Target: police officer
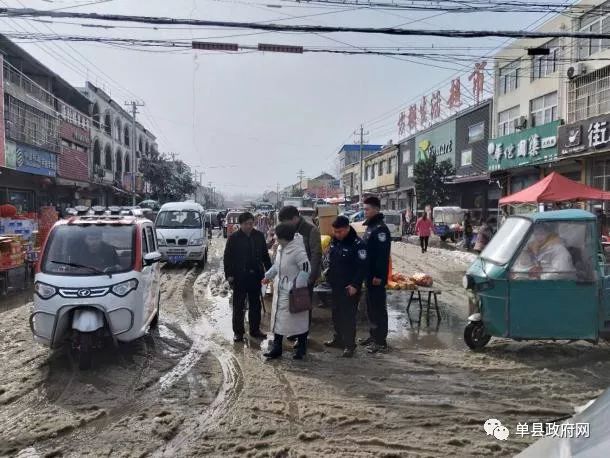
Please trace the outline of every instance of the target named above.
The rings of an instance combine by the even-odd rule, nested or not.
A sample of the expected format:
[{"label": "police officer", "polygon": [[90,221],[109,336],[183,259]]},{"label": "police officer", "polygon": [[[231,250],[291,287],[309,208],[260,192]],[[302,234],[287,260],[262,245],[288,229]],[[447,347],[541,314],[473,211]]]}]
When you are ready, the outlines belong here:
[{"label": "police officer", "polygon": [[384,216],[380,211],[380,199],[373,196],[364,200],[364,211],[366,219],[364,224],[367,228],[363,238],[367,248],[368,272],[365,280],[367,288],[366,298],[367,302],[367,313],[370,325],[370,336],[366,339],[360,341],[361,345],[368,346],[369,353],[376,353],[387,349],[388,319],[386,296],[386,288],[391,246],[391,234],[384,221]]},{"label": "police officer", "polygon": [[332,317],[335,333],[333,339],[324,344],[329,347],[344,348],[343,357],[352,357],[355,349],[356,323],[357,312],[362,286],[366,273],[367,265],[366,260],[367,256],[366,247],[349,223],[349,219],[344,216],[338,216],[332,225],[333,229],[333,239],[330,246],[329,255],[329,269],[327,275],[327,279],[332,289]]}]

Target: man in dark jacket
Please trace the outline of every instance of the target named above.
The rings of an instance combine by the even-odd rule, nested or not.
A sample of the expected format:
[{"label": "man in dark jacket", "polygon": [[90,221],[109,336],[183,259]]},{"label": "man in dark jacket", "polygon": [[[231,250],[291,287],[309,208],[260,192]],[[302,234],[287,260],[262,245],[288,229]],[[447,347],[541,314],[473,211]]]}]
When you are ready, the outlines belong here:
[{"label": "man in dark jacket", "polygon": [[329,347],[344,348],[343,357],[352,357],[355,349],[356,323],[357,313],[363,281],[365,277],[367,268],[367,253],[365,245],[350,225],[348,218],[339,215],[333,223],[333,239],[330,246],[329,257],[330,265],[328,270],[327,279],[332,289],[332,317],[335,333],[333,339],[324,344]]},{"label": "man in dark jacket", "polygon": [[386,289],[391,247],[391,234],[384,221],[384,216],[380,211],[380,200],[376,197],[370,197],[364,200],[365,208],[364,208],[366,220],[364,224],[367,228],[363,240],[367,247],[368,270],[366,278],[367,294],[367,314],[371,328],[369,338],[360,341],[361,345],[369,346],[369,352],[374,353],[387,349],[388,319],[386,296]]},{"label": "man in dark jacket", "polygon": [[266,338],[265,334],[260,331],[261,313],[261,282],[265,273],[272,265],[268,252],[264,234],[254,229],[254,217],[251,213],[247,212],[240,215],[238,221],[240,225],[240,229],[232,234],[227,241],[224,254],[224,264],[225,276],[233,289],[233,322],[234,342],[243,342],[244,328],[245,302],[248,297],[249,307],[248,311],[250,336],[254,338]]}]

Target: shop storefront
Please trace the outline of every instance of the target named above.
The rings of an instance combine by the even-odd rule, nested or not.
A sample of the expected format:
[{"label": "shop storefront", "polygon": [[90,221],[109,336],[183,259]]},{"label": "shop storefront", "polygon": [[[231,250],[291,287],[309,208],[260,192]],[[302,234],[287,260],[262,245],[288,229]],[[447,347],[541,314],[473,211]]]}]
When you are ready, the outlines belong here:
[{"label": "shop storefront", "polygon": [[559,161],[558,148],[558,128],[561,121],[555,121],[550,123],[516,132],[512,134],[491,140],[488,145],[488,167],[492,180],[496,176],[509,175],[503,190],[503,195],[515,193],[532,185],[544,176],[544,168]]}]

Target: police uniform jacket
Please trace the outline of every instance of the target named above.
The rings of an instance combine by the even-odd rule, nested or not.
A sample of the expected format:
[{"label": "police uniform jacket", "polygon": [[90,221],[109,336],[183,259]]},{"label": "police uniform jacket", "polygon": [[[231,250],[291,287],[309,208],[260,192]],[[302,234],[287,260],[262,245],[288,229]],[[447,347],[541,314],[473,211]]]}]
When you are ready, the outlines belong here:
[{"label": "police uniform jacket", "polygon": [[367,264],[367,253],[365,245],[352,227],[350,227],[350,231],[347,237],[342,240],[333,239],[330,246],[329,253],[329,263],[330,265],[327,279],[332,288],[344,288],[350,285],[354,287],[360,291],[366,274]]},{"label": "police uniform jacket", "polygon": [[391,235],[389,230],[384,222],[384,216],[381,212],[363,224],[367,227],[363,240],[367,248],[367,261],[368,265],[367,282],[374,278],[378,278],[382,280],[382,285],[386,284],[388,280],[388,272],[391,248]]}]

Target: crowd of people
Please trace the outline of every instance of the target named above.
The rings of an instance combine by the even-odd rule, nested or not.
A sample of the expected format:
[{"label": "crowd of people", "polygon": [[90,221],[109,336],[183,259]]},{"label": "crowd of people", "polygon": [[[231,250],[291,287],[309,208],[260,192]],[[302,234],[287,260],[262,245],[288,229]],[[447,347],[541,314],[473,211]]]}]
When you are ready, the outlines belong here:
[{"label": "crowd of people", "polygon": [[[249,336],[261,340],[267,336],[260,331],[262,300],[262,287],[273,281],[273,295],[270,328],[274,340],[264,355],[268,360],[282,356],[284,338],[294,341],[293,359],[303,359],[306,353],[311,320],[314,286],[321,273],[322,257],[321,238],[318,228],[304,219],[294,206],[285,206],[278,214],[279,224],[272,230],[275,242],[271,245],[263,232],[255,228],[255,216],[247,211],[239,216],[239,230],[230,236],[225,247],[224,260],[225,275],[233,290],[233,325],[234,341],[238,343],[244,341],[245,329],[244,323],[246,299],[248,303]],[[385,224],[379,199],[370,196],[364,202],[366,232],[362,238],[357,235],[346,216],[337,216],[332,225],[333,235],[329,250],[329,266],[325,276],[332,289],[332,308],[333,336],[324,345],[342,349],[344,357],[352,357],[356,348],[356,315],[364,283],[366,287],[367,314],[370,324],[369,336],[359,341],[371,353],[387,350],[388,319],[386,293],[391,244],[390,232]],[[270,249],[275,253],[271,262]]]}]

